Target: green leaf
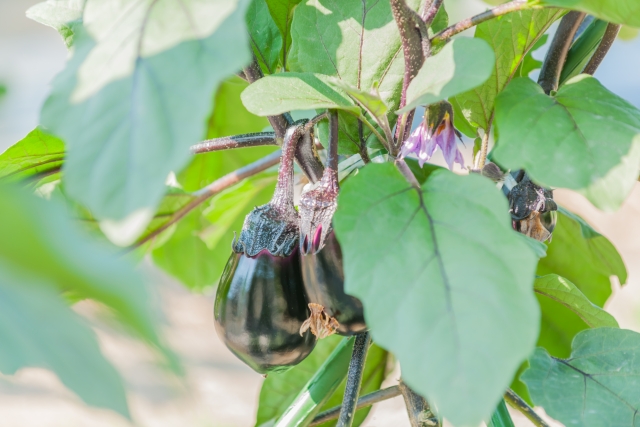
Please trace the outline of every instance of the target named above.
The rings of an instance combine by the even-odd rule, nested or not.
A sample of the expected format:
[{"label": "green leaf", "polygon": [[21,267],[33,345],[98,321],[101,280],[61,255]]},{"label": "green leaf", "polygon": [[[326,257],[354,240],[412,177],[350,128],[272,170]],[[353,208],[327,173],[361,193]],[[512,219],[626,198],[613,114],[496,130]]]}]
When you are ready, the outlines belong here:
[{"label": "green leaf", "polygon": [[532,178],[544,186],[569,188],[580,191],[599,209],[609,211],[617,209],[625,199],[637,181],[640,162],[640,111],[630,104],[606,89],[593,76],[581,75],[570,80],[553,96],[547,96],[537,84],[526,78],[515,79],[497,99],[496,115],[499,137],[493,156],[502,166],[513,169],[526,169]]},{"label": "green leaf", "polygon": [[36,128],[20,141],[13,145],[0,155],[0,180],[9,181],[21,181],[26,179],[35,178],[39,175],[49,174],[59,170],[62,165],[65,156],[64,143],[63,141],[47,133],[42,128]]},{"label": "green leaf", "polygon": [[640,400],[637,392],[640,387],[640,334],[632,331],[613,328],[598,328],[584,331],[578,334],[573,342],[571,357],[565,360],[552,357],[543,349],[537,349],[530,361],[530,367],[521,377],[527,385],[534,403],[543,407],[548,415],[568,426],[589,427],[609,426],[614,427],[633,427],[637,425],[637,415],[640,408]]},{"label": "green leaf", "polygon": [[527,53],[520,64],[515,74],[516,77],[528,77],[531,72],[542,67],[542,62],[534,58],[532,54],[539,49],[545,45],[548,39],[548,34],[543,34],[533,46]]},{"label": "green leaf", "polygon": [[74,28],[82,22],[82,15],[86,0],[48,0],[37,4],[28,9],[26,13],[27,17],[44,25],[49,26],[55,29],[60,33],[68,48],[72,47],[74,34]]},{"label": "green leaf", "polygon": [[246,17],[251,43],[255,56],[259,63],[264,74],[272,74],[276,72],[281,62],[281,53],[283,49],[283,40],[278,27],[270,15],[266,0],[253,0],[250,5],[247,11]]},{"label": "green leaf", "polygon": [[248,111],[260,116],[276,115],[293,110],[324,109],[344,109],[358,116],[360,109],[353,102],[346,93],[332,84],[330,77],[311,73],[281,73],[259,79],[242,92],[241,99]]},{"label": "green leaf", "polygon": [[546,349],[552,355],[558,357],[569,357],[571,349],[571,343],[576,334],[585,329],[601,327],[618,327],[616,320],[608,313],[588,300],[586,296],[572,283],[566,279],[557,275],[546,275],[535,280],[534,288],[540,304],[542,313],[540,334],[537,345]]},{"label": "green leaf", "polygon": [[282,64],[286,69],[287,61],[287,54],[292,43],[291,28],[294,14],[294,10],[301,0],[266,0],[267,5],[272,18],[280,32],[284,45],[282,48]]},{"label": "green leaf", "polygon": [[601,42],[608,25],[606,21],[595,19],[573,44],[567,55],[566,61],[563,67],[559,82],[561,85],[571,78],[581,73],[584,68]]},{"label": "green leaf", "polygon": [[221,81],[249,62],[248,42],[244,20],[244,1],[226,0],[203,2],[192,0],[180,2],[149,2],[134,8],[135,0],[124,0],[108,7],[99,1],[89,0],[84,13],[84,30],[76,32],[74,53],[63,73],[56,78],[51,96],[45,103],[42,114],[42,123],[53,133],[63,138],[68,148],[65,170],[66,187],[70,196],[89,208],[99,219],[121,220],[133,213],[144,212],[151,213],[163,197],[165,180],[170,171],[181,169],[190,157],[189,146],[201,139],[204,134],[204,124],[211,110],[211,95]]},{"label": "green leaf", "polygon": [[134,266],[121,258],[115,250],[88,240],[71,222],[62,206],[33,196],[21,193],[10,187],[1,186],[0,195],[4,208],[0,210],[0,260],[57,286],[58,292],[70,291],[82,298],[94,299],[108,307],[121,323],[129,327],[141,337],[162,351],[172,364],[174,357],[161,343],[154,326],[155,314],[147,303],[150,297],[140,275],[134,271]]},{"label": "green leaf", "polygon": [[[340,342],[342,338],[335,335],[319,341],[311,355],[298,365],[283,374],[272,374],[267,377],[261,389],[256,423],[256,427],[268,425],[278,419],[290,405],[303,387],[316,372]],[[388,353],[374,344],[369,349],[363,374],[361,390],[361,395],[378,390],[384,378]],[[346,384],[345,379],[325,404],[321,411],[337,406],[341,404]],[[366,408],[356,412],[353,425],[358,426],[363,422],[370,408]],[[321,424],[322,427],[335,426],[336,420]]]},{"label": "green leaf", "polygon": [[587,298],[601,308],[611,294],[611,276],[617,276],[621,285],[627,282],[627,272],[622,258],[608,239],[595,231],[580,217],[560,208],[558,214],[558,221],[553,234],[552,242],[548,244],[547,256],[539,261],[537,272],[539,276],[551,274],[556,274],[565,278],[575,285]]},{"label": "green leaf", "polygon": [[559,7],[578,10],[585,12],[603,20],[614,23],[628,25],[634,27],[640,27],[640,3],[636,0],[541,0],[540,3],[544,5],[558,6]]},{"label": "green leaf", "polygon": [[532,289],[533,275],[537,258],[511,228],[506,200],[490,181],[480,176],[458,176],[446,170],[432,172],[419,192],[411,187],[393,165],[371,163],[343,184],[334,221],[334,226],[343,251],[345,269],[345,291],[362,300],[373,339],[397,357],[403,369],[403,379],[435,407],[441,415],[456,425],[476,425],[490,416],[520,364],[533,349],[538,332],[539,313]]},{"label": "green leaf", "polygon": [[24,367],[40,367],[52,370],[68,388],[72,390],[87,404],[111,409],[125,416],[130,417],[124,388],[119,374],[101,353],[94,333],[81,317],[68,308],[43,276],[35,277],[27,270],[17,272],[6,264],[4,258],[0,263],[0,339],[2,343],[0,350],[0,371],[9,376]]},{"label": "green leaf", "polygon": [[474,36],[489,43],[495,53],[496,60],[495,67],[490,78],[481,86],[456,97],[465,116],[473,126],[488,130],[492,122],[496,96],[502,91],[515,75],[527,52],[533,48],[544,33],[554,21],[564,14],[563,10],[555,9],[517,11],[492,19],[479,25]]},{"label": "green leaf", "polygon": [[[399,105],[404,74],[404,60],[399,32],[388,1],[367,0],[360,2],[333,0],[312,0],[300,4],[296,9],[291,29],[292,44],[288,60],[290,71],[316,73],[337,77],[354,88],[367,92],[377,84],[381,99],[389,109],[389,123],[392,128],[396,120],[395,112]],[[357,120],[344,112],[339,112],[340,125],[339,140],[339,153],[344,154],[356,154],[359,142]],[[319,134],[320,140],[326,144],[328,134],[326,124],[321,124]],[[421,0],[410,0],[406,2],[413,10],[418,10]],[[370,144],[374,143],[375,138],[371,138]]]},{"label": "green leaf", "polygon": [[438,54],[427,59],[415,78],[411,82],[407,91],[407,105],[397,113],[406,112],[420,105],[428,105],[465,92],[481,85],[491,76],[495,63],[495,56],[490,46],[484,40],[469,38],[457,38],[446,45]]}]

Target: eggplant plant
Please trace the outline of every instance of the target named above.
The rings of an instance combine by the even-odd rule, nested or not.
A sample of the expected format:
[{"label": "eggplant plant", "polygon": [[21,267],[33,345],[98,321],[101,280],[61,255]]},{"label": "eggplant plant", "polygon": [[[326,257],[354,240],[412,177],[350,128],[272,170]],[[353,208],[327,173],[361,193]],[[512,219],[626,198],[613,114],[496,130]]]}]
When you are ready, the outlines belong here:
[{"label": "eggplant plant", "polygon": [[[155,265],[197,292],[215,289],[212,323],[228,350],[265,378],[259,401],[256,426],[361,425],[374,403],[402,395],[412,427],[425,426],[513,426],[507,404],[538,426],[547,426],[549,417],[568,426],[636,426],[640,407],[640,333],[622,329],[605,309],[614,275],[622,285],[628,276],[622,258],[607,239],[553,198],[555,189],[574,189],[602,211],[617,211],[635,187],[640,176],[640,110],[603,86],[594,75],[623,26],[640,27],[640,0],[511,0],[457,22],[450,22],[444,0],[208,0],[158,1],[48,0],[29,9],[28,17],[59,30],[71,52],[66,68],[56,77],[42,110],[40,126],[0,156],[0,194],[17,207],[1,210],[0,273],[53,284],[56,292],[100,301],[177,367],[176,359],[159,337],[131,264],[148,255]],[[52,351],[36,358],[17,351],[26,343],[1,332],[0,372],[11,373],[21,366],[49,366],[86,402],[129,414],[123,387],[94,344],[78,355],[98,358],[104,372],[86,377],[104,385],[100,394],[72,379]],[[26,218],[42,230],[84,228],[90,238],[124,247],[115,258],[73,237],[41,242],[33,237]],[[41,314],[20,289],[0,281],[0,293],[31,317]],[[21,240],[38,242],[44,265],[32,275]],[[46,291],[37,297],[54,301],[50,316],[72,316],[59,295]],[[380,388],[395,364],[402,370],[396,385]],[[545,45],[544,62],[532,56]]]}]

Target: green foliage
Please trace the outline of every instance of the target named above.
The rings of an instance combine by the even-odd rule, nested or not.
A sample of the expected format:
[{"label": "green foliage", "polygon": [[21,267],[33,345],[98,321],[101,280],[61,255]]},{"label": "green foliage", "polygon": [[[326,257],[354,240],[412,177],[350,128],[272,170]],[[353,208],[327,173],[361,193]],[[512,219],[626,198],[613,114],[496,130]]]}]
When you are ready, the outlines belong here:
[{"label": "green foliage", "polygon": [[486,130],[490,128],[493,118],[496,97],[514,77],[527,53],[533,48],[552,23],[565,13],[559,9],[547,9],[545,10],[527,10],[514,12],[483,23],[476,28],[475,37],[487,41],[494,51],[496,59],[495,66],[490,78],[483,85],[463,94],[456,96],[456,100],[459,104],[462,112],[467,119],[474,127]]},{"label": "green foliage", "polygon": [[483,84],[490,77],[495,64],[495,56],[493,51],[486,42],[478,39],[458,38],[449,43],[436,55],[428,59],[410,84],[407,91],[407,104],[399,113],[411,110],[419,105],[429,105],[467,91]]},{"label": "green foliage", "polygon": [[578,10],[591,14],[603,20],[615,23],[628,25],[634,27],[640,27],[640,4],[635,0],[538,0],[542,5],[549,5]]},{"label": "green foliage", "polygon": [[515,79],[497,99],[496,115],[499,137],[493,156],[503,166],[514,169],[524,168],[534,180],[546,186],[570,188],[580,191],[598,208],[608,211],[618,209],[637,181],[640,161],[640,111],[602,86],[594,77],[582,75],[569,80],[554,96],[545,95],[542,89],[529,79],[521,78]]},{"label": "green foliage", "polygon": [[[283,374],[273,374],[268,376],[261,389],[257,417],[256,426],[268,425],[280,417],[291,404],[300,391],[314,375],[341,341],[342,337],[332,336],[319,341],[311,355],[298,365]],[[388,353],[373,343],[368,352],[362,380],[361,395],[378,390],[384,378]],[[346,378],[322,407],[321,411],[337,406],[341,404],[346,384]],[[358,426],[363,422],[371,408],[366,408],[356,412],[353,425]],[[336,425],[335,421],[320,424],[324,427],[330,427]]]},{"label": "green foliage", "polygon": [[[163,3],[153,2],[135,9],[135,13],[123,13],[131,6],[132,0],[120,2],[116,7],[100,8],[100,2],[89,0],[85,8],[82,31],[76,32],[73,55],[63,73],[56,78],[52,94],[43,107],[42,120],[47,128],[64,139],[69,150],[65,166],[65,183],[70,196],[88,207],[97,218],[120,220],[137,211],[154,209],[160,201],[164,192],[164,182],[170,171],[181,168],[190,157],[189,146],[203,137],[205,119],[209,115],[211,94],[223,79],[244,66],[249,60],[245,30],[243,2],[231,1],[199,2],[195,1]],[[109,30],[117,24],[119,31]]]},{"label": "green foliage", "polygon": [[561,85],[568,80],[580,74],[591,58],[593,54],[598,47],[602,39],[608,25],[606,21],[596,19],[591,23],[573,44],[567,55],[566,61],[563,67],[559,82]]},{"label": "green foliage", "polygon": [[246,16],[248,30],[254,54],[264,74],[271,74],[275,73],[281,63],[283,48],[283,39],[281,34],[279,28],[271,17],[266,0],[253,0],[248,8]]},{"label": "green foliage", "polygon": [[537,274],[541,276],[555,274],[565,278],[575,285],[589,300],[602,308],[611,294],[611,276],[617,276],[621,284],[625,284],[627,279],[627,273],[623,260],[615,248],[608,239],[595,231],[580,217],[560,208],[558,215],[558,222],[553,234],[552,242],[548,244],[547,256],[539,261]]},{"label": "green foliage", "polygon": [[542,314],[540,334],[537,345],[543,347],[552,355],[558,357],[569,357],[571,350],[571,343],[577,333],[587,328],[608,327],[618,327],[616,320],[608,313],[588,300],[586,296],[572,283],[564,278],[556,275],[546,275],[535,280],[534,289],[537,295]]},{"label": "green foliage", "polygon": [[126,404],[121,382],[115,377],[113,368],[100,356],[94,336],[62,302],[56,294],[71,293],[78,299],[93,299],[106,306],[117,319],[143,339],[162,351],[169,362],[175,365],[174,357],[162,344],[155,329],[155,314],[147,304],[149,296],[140,276],[125,260],[119,258],[114,251],[89,240],[72,225],[67,211],[57,204],[24,194],[12,187],[0,186],[0,195],[4,208],[0,210],[0,271],[3,308],[3,320],[0,324],[5,344],[0,351],[0,368],[6,373],[12,373],[23,366],[43,366],[54,370],[65,384],[76,392],[88,403],[111,408],[127,415]]},{"label": "green foliage", "polygon": [[282,64],[286,69],[287,61],[287,56],[289,49],[292,44],[291,28],[294,10],[301,0],[265,0],[272,18],[280,32],[284,44],[282,50]]},{"label": "green foliage", "polygon": [[633,331],[610,328],[599,328],[580,332],[573,341],[571,357],[565,360],[552,357],[543,349],[537,349],[530,361],[530,367],[522,376],[536,405],[543,406],[547,414],[566,425],[582,427],[597,427],[601,426],[632,427],[636,425],[637,414],[640,409],[640,402],[637,391],[640,386],[640,335]]},{"label": "green foliage", "polygon": [[36,128],[23,139],[15,144],[0,155],[0,180],[7,181],[22,181],[28,179],[33,179],[43,175],[54,173],[59,170],[62,165],[65,155],[63,141],[49,134],[41,128]]},{"label": "green foliage", "polygon": [[538,333],[539,312],[531,288],[536,258],[530,249],[511,229],[506,200],[490,181],[478,176],[461,177],[444,170],[433,172],[418,192],[393,168],[393,164],[369,165],[343,185],[334,222],[338,238],[342,246],[345,266],[345,290],[362,300],[368,325],[376,342],[393,353],[401,363],[404,380],[437,407],[440,414],[456,425],[476,425],[489,417],[520,364],[532,350]]}]

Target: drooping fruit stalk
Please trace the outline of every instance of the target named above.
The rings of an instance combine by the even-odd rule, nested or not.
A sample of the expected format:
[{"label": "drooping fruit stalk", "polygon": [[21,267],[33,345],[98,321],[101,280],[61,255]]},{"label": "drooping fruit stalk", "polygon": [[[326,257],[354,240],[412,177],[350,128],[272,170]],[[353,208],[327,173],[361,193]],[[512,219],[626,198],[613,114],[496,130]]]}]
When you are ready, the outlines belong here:
[{"label": "drooping fruit stalk", "polygon": [[330,122],[329,149],[327,164],[322,178],[318,187],[303,194],[300,201],[300,246],[303,277],[311,314],[300,330],[302,334],[309,330],[320,339],[337,332],[343,335],[352,335],[366,330],[362,304],[357,298],[344,294],[344,277],[341,248],[331,228],[331,221],[337,207],[337,198],[339,189],[337,168],[338,160],[337,146],[338,142],[338,119],[336,111],[330,111]]},{"label": "drooping fruit stalk", "polygon": [[308,315],[306,294],[303,285],[298,247],[299,237],[298,216],[293,203],[294,158],[297,144],[304,134],[304,123],[296,123],[287,130],[282,148],[282,157],[277,186],[271,201],[265,205],[255,208],[246,218],[239,238],[232,243],[233,251],[221,278],[216,297],[214,312],[216,330],[229,349],[257,372],[263,373],[286,370],[304,359],[314,349],[316,338],[310,333],[300,334],[299,330]]}]

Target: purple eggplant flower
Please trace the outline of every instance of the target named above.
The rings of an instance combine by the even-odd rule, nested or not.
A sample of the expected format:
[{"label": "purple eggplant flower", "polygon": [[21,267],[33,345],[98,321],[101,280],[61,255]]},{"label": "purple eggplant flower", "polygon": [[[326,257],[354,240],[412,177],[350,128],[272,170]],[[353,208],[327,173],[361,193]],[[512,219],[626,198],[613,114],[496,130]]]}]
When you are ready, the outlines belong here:
[{"label": "purple eggplant flower", "polygon": [[403,158],[411,154],[416,154],[421,168],[431,157],[439,146],[442,151],[446,162],[450,170],[454,169],[452,164],[457,163],[464,168],[464,160],[462,154],[457,146],[456,137],[461,137],[453,125],[453,110],[451,106],[448,102],[444,101],[443,102],[429,106],[425,113],[425,117],[420,125],[415,129],[404,143],[399,158]]}]

